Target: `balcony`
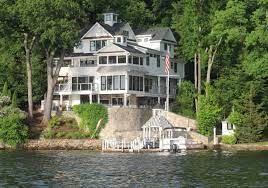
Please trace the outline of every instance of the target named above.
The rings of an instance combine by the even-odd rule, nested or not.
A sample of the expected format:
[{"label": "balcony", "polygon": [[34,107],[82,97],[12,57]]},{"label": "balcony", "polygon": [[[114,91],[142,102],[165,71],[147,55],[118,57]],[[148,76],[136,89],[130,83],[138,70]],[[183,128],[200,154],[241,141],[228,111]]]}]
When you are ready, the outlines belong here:
[{"label": "balcony", "polygon": [[84,83],[74,84],[70,84],[66,83],[68,84],[56,84],[55,88],[54,89],[54,93],[58,94],[61,93],[65,93],[76,92],[80,93],[87,92],[91,92],[98,91],[98,87],[96,86],[99,86],[95,83]]}]

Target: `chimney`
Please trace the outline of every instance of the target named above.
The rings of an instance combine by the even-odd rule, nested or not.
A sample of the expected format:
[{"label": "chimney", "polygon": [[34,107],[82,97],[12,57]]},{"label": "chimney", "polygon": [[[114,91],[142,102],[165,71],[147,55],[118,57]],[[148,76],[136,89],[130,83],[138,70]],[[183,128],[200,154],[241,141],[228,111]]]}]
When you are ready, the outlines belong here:
[{"label": "chimney", "polygon": [[110,13],[106,13],[102,14],[104,15],[104,23],[111,26],[112,27],[114,23],[117,23],[118,16],[119,15],[111,12]]}]

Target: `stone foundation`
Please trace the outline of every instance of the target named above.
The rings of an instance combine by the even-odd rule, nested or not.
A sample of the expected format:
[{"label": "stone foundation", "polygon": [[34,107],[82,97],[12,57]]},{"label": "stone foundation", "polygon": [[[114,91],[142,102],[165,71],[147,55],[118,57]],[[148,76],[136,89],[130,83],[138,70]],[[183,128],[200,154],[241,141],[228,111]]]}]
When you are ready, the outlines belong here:
[{"label": "stone foundation", "polygon": [[[17,148],[19,149],[32,150],[101,150],[101,140],[93,139],[40,139],[38,140],[28,140],[27,143],[26,143],[21,146]],[[0,150],[8,149],[12,149],[10,147],[4,144],[0,143]]]}]

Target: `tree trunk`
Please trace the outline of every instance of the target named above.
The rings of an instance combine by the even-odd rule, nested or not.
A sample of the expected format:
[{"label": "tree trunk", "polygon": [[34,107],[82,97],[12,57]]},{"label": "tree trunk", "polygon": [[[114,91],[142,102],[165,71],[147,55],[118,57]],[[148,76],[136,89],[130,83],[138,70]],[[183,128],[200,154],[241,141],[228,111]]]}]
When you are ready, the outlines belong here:
[{"label": "tree trunk", "polygon": [[216,45],[214,51],[213,50],[213,46],[211,45],[208,51],[208,65],[207,69],[206,84],[206,96],[208,96],[208,86],[210,83],[211,77],[212,65],[213,65],[216,53],[217,53],[218,47],[220,45],[222,38],[220,38],[220,39]]},{"label": "tree trunk", "polygon": [[[197,69],[198,71],[198,66],[197,53],[195,53],[194,64],[194,75],[195,87],[195,91],[197,91],[198,87],[198,73]],[[198,105],[197,96],[195,96],[195,103],[196,113],[198,109]]]},{"label": "tree trunk", "polygon": [[28,42],[28,34],[26,33],[24,33],[24,44],[26,60],[27,74],[27,80],[28,98],[28,109],[29,117],[32,118],[33,118],[33,107],[32,90],[32,70],[31,55],[32,49],[35,41],[35,37],[32,38],[32,41],[29,47]]},{"label": "tree trunk", "polygon": [[201,95],[201,55],[199,51],[198,56],[198,95]]},{"label": "tree trunk", "polygon": [[60,59],[55,68],[55,70],[53,70],[53,65],[54,51],[48,51],[46,52],[47,58],[47,91],[45,103],[44,114],[43,123],[46,124],[48,123],[51,118],[51,116],[53,97],[54,89],[59,75],[60,69],[63,63],[65,52],[64,48],[61,52]]}]

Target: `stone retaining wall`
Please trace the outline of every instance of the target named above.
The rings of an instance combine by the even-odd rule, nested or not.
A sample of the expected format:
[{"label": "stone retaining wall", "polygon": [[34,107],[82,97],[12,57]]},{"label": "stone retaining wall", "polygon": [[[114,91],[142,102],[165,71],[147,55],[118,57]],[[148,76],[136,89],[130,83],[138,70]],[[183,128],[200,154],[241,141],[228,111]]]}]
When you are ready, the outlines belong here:
[{"label": "stone retaining wall", "polygon": [[[30,150],[101,150],[101,140],[93,139],[41,139],[37,140],[29,140],[19,148],[21,149]],[[10,149],[10,147],[4,144],[0,143],[0,150],[6,149]]]},{"label": "stone retaining wall", "polygon": [[114,107],[112,108],[108,108],[109,121],[108,122],[102,130],[99,136],[103,139],[110,139],[118,137],[118,139],[125,138],[125,139],[130,138],[136,137],[142,129],[141,130],[142,125],[146,123],[150,118],[152,115],[152,109],[133,108],[117,107],[119,108]]},{"label": "stone retaining wall", "polygon": [[165,111],[163,110],[161,110],[161,115],[162,115],[175,127],[179,127],[190,128],[195,130],[197,129],[196,122],[194,119],[191,119],[174,113]]},{"label": "stone retaining wall", "polygon": [[268,145],[264,145],[252,144],[236,144],[232,145],[226,144],[219,144],[219,145],[215,147],[218,149],[227,150],[246,151],[257,151],[268,150]]}]

